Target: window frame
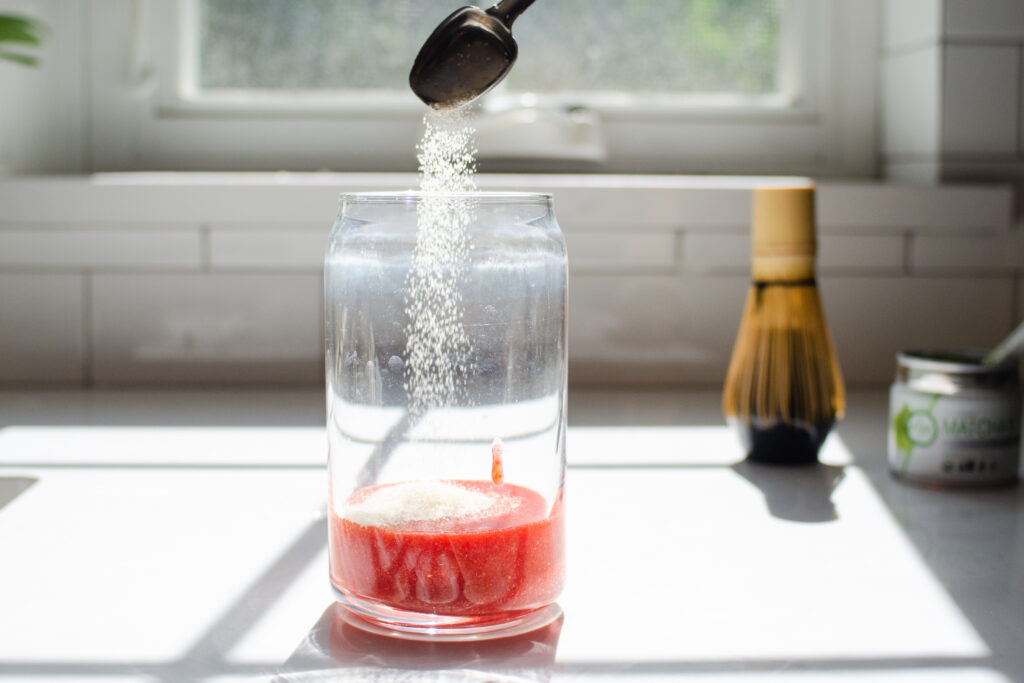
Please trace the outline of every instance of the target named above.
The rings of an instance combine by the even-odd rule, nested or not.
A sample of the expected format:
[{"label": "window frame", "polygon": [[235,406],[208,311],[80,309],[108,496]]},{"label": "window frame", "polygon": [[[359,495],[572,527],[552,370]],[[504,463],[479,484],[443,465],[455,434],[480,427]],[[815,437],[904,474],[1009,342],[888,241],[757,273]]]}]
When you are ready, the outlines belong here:
[{"label": "window frame", "polygon": [[[124,12],[123,2],[92,3],[92,57],[89,82],[92,98],[92,170],[264,170],[415,171],[415,148],[425,107],[409,93],[295,94],[280,96],[190,91],[184,69],[196,47],[186,31],[196,0],[134,0],[131,12]],[[877,171],[875,111],[879,0],[783,0],[782,95],[747,97],[695,95],[640,98],[621,94],[541,94],[529,99],[534,106],[556,109],[584,106],[598,116],[608,155],[606,162],[558,169],[615,173],[805,174],[819,176],[871,177]],[[521,106],[523,97],[496,92],[484,105],[485,111]],[[489,160],[483,155],[481,166],[486,171],[516,170]],[[525,163],[525,168],[546,171],[550,166]]]}]

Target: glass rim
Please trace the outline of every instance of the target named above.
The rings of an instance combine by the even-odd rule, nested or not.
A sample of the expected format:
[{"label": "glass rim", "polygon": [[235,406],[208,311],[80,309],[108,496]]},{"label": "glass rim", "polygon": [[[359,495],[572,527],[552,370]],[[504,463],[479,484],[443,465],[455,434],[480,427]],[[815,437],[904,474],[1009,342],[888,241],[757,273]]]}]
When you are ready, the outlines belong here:
[{"label": "glass rim", "polygon": [[477,201],[482,201],[489,204],[498,203],[549,203],[553,197],[551,192],[500,191],[446,192],[424,192],[417,190],[406,190],[404,191],[386,191],[342,192],[339,199],[341,204],[417,203],[427,198],[463,199]]}]

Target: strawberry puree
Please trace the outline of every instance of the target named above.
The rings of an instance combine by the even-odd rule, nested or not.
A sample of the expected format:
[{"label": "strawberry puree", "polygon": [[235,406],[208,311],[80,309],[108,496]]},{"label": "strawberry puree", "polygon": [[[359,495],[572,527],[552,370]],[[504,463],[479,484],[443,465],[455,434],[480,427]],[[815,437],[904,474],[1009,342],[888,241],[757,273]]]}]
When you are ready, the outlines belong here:
[{"label": "strawberry puree", "polygon": [[[494,501],[488,508],[463,515],[427,520],[412,520],[386,524],[357,524],[332,510],[330,518],[330,559],[332,584],[343,592],[361,600],[376,601],[402,610],[461,616],[491,615],[501,612],[534,609],[552,603],[561,591],[564,575],[564,521],[560,499],[549,512],[542,496],[529,488],[483,481],[452,481],[447,483],[466,490],[484,494]],[[357,490],[346,503],[355,506],[389,484]]]}]

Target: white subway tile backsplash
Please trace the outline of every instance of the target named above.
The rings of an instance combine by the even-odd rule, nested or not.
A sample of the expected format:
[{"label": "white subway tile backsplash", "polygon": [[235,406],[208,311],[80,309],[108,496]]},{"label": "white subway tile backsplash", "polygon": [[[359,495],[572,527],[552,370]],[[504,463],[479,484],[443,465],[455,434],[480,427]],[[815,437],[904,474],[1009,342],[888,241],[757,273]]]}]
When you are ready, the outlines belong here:
[{"label": "white subway tile backsplash", "polygon": [[687,226],[733,226],[745,224],[749,219],[751,208],[751,192],[749,187],[702,190],[687,188],[639,188],[626,191],[622,187],[601,192],[578,188],[555,189],[555,209],[561,227],[565,233],[601,231],[627,232],[639,225],[646,230],[673,230]]},{"label": "white subway tile backsplash", "polygon": [[335,222],[332,218],[326,221],[280,222],[213,222],[206,224],[211,230],[221,232],[264,233],[313,233],[323,235],[325,240]]},{"label": "white subway tile backsplash", "polygon": [[1019,118],[1020,54],[1018,46],[982,45],[946,45],[943,52],[941,145],[944,154],[970,154],[1015,156],[1018,148],[1017,126]]},{"label": "white subway tile backsplash", "polygon": [[[575,276],[572,281],[570,308],[570,364],[572,381],[591,384],[632,382],[637,383],[716,384],[723,380],[742,313],[748,282],[745,276],[693,277],[650,276],[630,277]],[[994,344],[1010,325],[1013,278],[991,279],[825,276],[821,286],[824,309],[847,380],[853,384],[891,382],[895,352],[913,347],[964,348]]]},{"label": "white subway tile backsplash", "polygon": [[[224,195],[215,177],[207,188],[195,179],[150,197],[112,206],[106,215],[101,201],[135,196],[130,181],[97,189],[91,180],[17,179],[0,181],[0,317],[0,382],[55,382],[113,384],[313,383],[322,381],[321,267],[331,220],[296,205],[313,197],[284,191],[265,179],[229,181]],[[750,191],[758,179],[644,177],[531,178],[532,183],[551,184],[568,245],[570,265],[570,366],[574,382],[720,385],[738,327],[750,271]],[[818,185],[819,265],[829,314],[851,383],[890,381],[894,350],[934,339],[937,346],[985,345],[1006,332],[1014,315],[1024,316],[1024,233],[1010,229],[1015,220],[1012,185],[907,185],[825,180]],[[68,216],[43,201],[63,189],[71,189]],[[521,189],[522,177],[490,177],[500,189]],[[316,178],[311,192],[331,190],[329,179]],[[166,202],[144,214],[147,200]],[[80,223],[69,219],[80,209],[86,214]],[[3,198],[18,199],[10,214]]]},{"label": "white subway tile backsplash", "polygon": [[[265,229],[257,230],[224,229],[214,226],[211,231],[211,265],[214,270],[246,268],[322,270],[324,254],[327,244],[327,231]],[[575,270],[634,271],[671,270],[676,266],[676,235],[672,232],[641,234],[614,234],[598,232],[591,234],[569,232],[566,236],[571,268]]]},{"label": "white subway tile backsplash", "polygon": [[[322,223],[329,226],[337,215],[339,194],[346,191],[384,190],[404,191],[417,185],[415,174],[249,173],[106,173],[80,178],[5,178],[0,185],[0,201],[6,222],[38,221],[72,223],[93,222],[135,223],[158,219],[182,223]],[[716,225],[740,225],[749,217],[751,178],[711,176],[549,175],[523,174],[519,175],[477,174],[480,189],[543,191],[553,193],[558,217],[571,217],[562,228],[568,231],[603,226],[643,225],[660,229],[674,229],[683,224]],[[62,201],[51,201],[56,194]]]},{"label": "white subway tile backsplash", "polygon": [[905,259],[904,248],[905,240],[902,236],[882,235],[843,235],[827,234],[818,236],[818,263],[820,272],[845,271],[876,272],[881,271],[903,271]]},{"label": "white subway tile backsplash", "polygon": [[[48,221],[67,223],[120,222],[133,223],[160,220],[182,223],[227,222],[255,222],[332,221],[337,213],[339,190],[356,182],[352,177],[326,174],[294,174],[112,173],[81,177],[27,178],[6,178],[0,185],[0,206],[4,207],[3,220],[11,222]],[[366,176],[367,182],[373,182],[372,176]]]},{"label": "white subway tile backsplash", "polygon": [[740,234],[685,233],[682,245],[683,265],[688,270],[698,272],[720,272],[749,273],[751,266],[751,238],[748,229]]},{"label": "white subway tile backsplash", "polygon": [[555,209],[562,231],[570,234],[577,231],[626,232],[641,225],[644,229],[673,230],[682,227],[732,228],[748,222],[751,209],[751,188],[767,182],[779,182],[778,178],[703,175],[695,176],[655,175],[551,175],[477,174],[477,182],[481,189],[515,190],[552,193]]},{"label": "white subway tile backsplash", "polygon": [[664,233],[627,235],[569,233],[566,237],[570,268],[574,271],[590,270],[611,271],[637,271],[646,272],[672,270],[676,264],[676,234],[669,232]]},{"label": "white subway tile backsplash", "polygon": [[904,160],[898,161],[886,156],[884,166],[884,176],[887,181],[897,183],[909,183],[921,185],[938,183],[942,181],[944,167],[939,157],[924,158],[917,160]]},{"label": "white subway tile backsplash", "polygon": [[942,51],[938,45],[907,51],[883,57],[881,71],[882,101],[884,105],[881,118],[882,150],[887,156],[900,155],[931,155],[938,151],[940,140],[940,123],[939,108],[941,95]]},{"label": "white subway tile backsplash", "polygon": [[927,41],[937,41],[940,35],[942,26],[942,0],[886,0],[883,9],[883,40],[885,47],[889,50],[918,45]]},{"label": "white subway tile backsplash", "polygon": [[51,229],[37,228],[33,229],[0,229],[0,266],[70,268],[111,267],[141,269],[153,267],[174,267],[199,269],[199,239],[197,230],[167,230]]},{"label": "white subway tile backsplash", "polygon": [[211,265],[213,269],[248,268],[292,268],[322,271],[330,226],[326,225],[317,230],[283,229],[245,230],[222,228],[213,225],[210,233],[211,253]]},{"label": "white subway tile backsplash", "polygon": [[0,382],[19,383],[49,383],[79,384],[84,380],[83,277],[79,275],[0,273]]},{"label": "white subway tile backsplash", "polygon": [[222,382],[263,383],[312,383],[322,377],[322,277],[317,274],[267,274],[261,275],[204,274],[98,275],[94,277],[92,295],[94,360],[93,375],[97,384],[217,383]]},{"label": "white subway tile backsplash", "polygon": [[816,209],[819,226],[823,231],[879,229],[898,231],[946,232],[961,231],[976,234],[980,232],[1005,232],[1012,226],[1014,217],[1014,194],[1011,186],[933,186],[895,183],[883,185],[853,182],[836,184],[823,183],[818,192]]},{"label": "white subway tile backsplash", "polygon": [[[91,230],[90,226],[131,231],[195,230],[208,225],[211,230],[328,231],[337,211],[337,190],[341,187],[384,187],[406,176],[382,174],[201,174],[137,174],[100,174],[86,178],[5,178],[0,184],[0,229],[29,229],[26,221],[53,229]],[[649,233],[681,230],[738,230],[750,224],[751,188],[770,179],[720,176],[535,176],[479,175],[481,188],[543,190],[555,193],[556,212],[564,233]],[[1000,213],[1009,214],[1012,195],[1000,188],[972,186],[904,187],[874,182],[823,181],[819,185],[819,218],[823,228],[950,228],[950,216],[963,201],[983,215],[965,226],[953,222],[955,227],[984,228],[995,218],[1005,223]],[[328,210],[309,205],[312,199],[331,199]],[[918,131],[923,124],[915,118],[908,124]],[[890,216],[891,206],[899,210]]]},{"label": "white subway tile backsplash", "polygon": [[910,348],[956,349],[990,347],[1009,330],[1014,282],[1013,278],[878,277],[828,276],[821,279],[822,295],[827,318],[845,376],[853,384],[890,382],[895,372],[895,352]]},{"label": "white subway tile backsplash", "polygon": [[[904,240],[903,236],[863,234],[856,235],[818,234],[818,267],[821,272],[846,271],[870,272],[889,271],[902,271],[904,266]],[[683,265],[689,271],[700,272],[749,273],[751,268],[750,237],[748,233],[728,234],[686,233],[683,242]]]},{"label": "white subway tile backsplash", "polygon": [[916,236],[912,239],[910,253],[910,265],[913,270],[932,270],[973,272],[979,274],[1011,272],[1019,266],[1021,252],[1023,248],[1018,231],[999,236],[971,238]]},{"label": "white subway tile backsplash", "polygon": [[738,327],[749,282],[747,276],[620,276],[576,275],[570,282],[569,344],[571,381],[592,384],[612,383],[697,384],[718,384],[723,380]]},{"label": "white subway tile backsplash", "polygon": [[1019,0],[944,0],[943,32],[946,37],[970,38],[1009,39],[1024,40],[1024,4]]}]

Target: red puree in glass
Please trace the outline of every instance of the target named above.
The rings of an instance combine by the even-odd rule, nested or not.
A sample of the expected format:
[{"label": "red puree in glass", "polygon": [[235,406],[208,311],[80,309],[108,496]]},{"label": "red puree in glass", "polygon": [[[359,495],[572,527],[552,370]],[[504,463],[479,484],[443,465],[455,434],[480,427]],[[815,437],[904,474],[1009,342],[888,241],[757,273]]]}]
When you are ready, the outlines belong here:
[{"label": "red puree in glass", "polygon": [[[481,481],[449,481],[445,483],[484,494],[498,501],[486,510],[460,517],[365,526],[330,513],[330,567],[332,583],[341,591],[356,598],[378,601],[396,609],[459,616],[493,615],[498,612],[535,609],[553,603],[562,589],[564,574],[564,522],[561,499],[555,503],[549,515],[542,495],[525,487]],[[346,503],[357,504],[385,485],[358,489]]]}]

